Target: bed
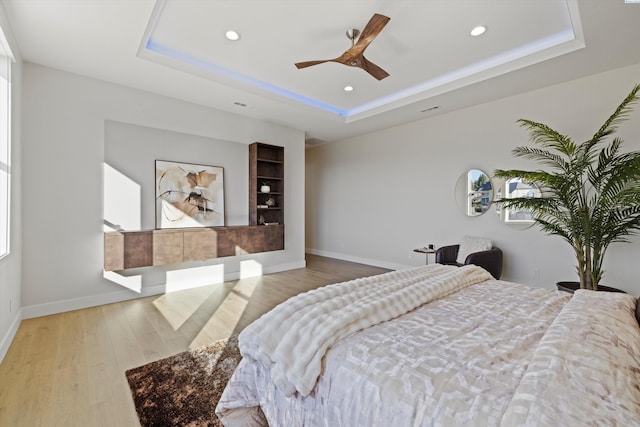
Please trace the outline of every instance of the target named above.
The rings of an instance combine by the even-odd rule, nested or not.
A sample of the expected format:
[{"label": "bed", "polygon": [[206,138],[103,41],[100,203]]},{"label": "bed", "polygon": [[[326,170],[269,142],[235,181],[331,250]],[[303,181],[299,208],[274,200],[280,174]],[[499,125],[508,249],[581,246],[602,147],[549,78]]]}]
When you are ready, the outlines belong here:
[{"label": "bed", "polygon": [[293,297],[252,323],[240,334],[239,343],[243,358],[228,384],[215,411],[225,426],[500,426],[566,426],[583,425],[640,426],[640,329],[635,315],[637,300],[628,294],[580,290],[573,294],[496,280],[480,267],[432,265],[401,270],[328,286]]}]

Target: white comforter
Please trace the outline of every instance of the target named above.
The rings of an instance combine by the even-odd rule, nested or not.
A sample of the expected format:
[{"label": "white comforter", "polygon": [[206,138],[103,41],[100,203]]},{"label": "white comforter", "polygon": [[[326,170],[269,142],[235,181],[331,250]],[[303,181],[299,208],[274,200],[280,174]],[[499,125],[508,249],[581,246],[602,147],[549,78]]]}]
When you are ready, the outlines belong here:
[{"label": "white comforter", "polygon": [[640,329],[634,315],[636,301],[630,295],[618,293],[578,290],[573,297],[556,318],[545,334],[534,352],[527,371],[520,382],[508,407],[502,422],[502,426],[576,426],[580,425],[603,426],[640,426]]},{"label": "white comforter", "polygon": [[239,347],[243,356],[260,362],[270,369],[272,381],[287,397],[297,392],[306,396],[311,392],[320,374],[322,358],[329,347],[349,334],[397,317],[410,311],[421,305],[443,297],[470,285],[491,279],[491,275],[482,268],[472,265],[461,267],[435,265],[401,270],[324,287],[298,295],[278,306],[247,327],[239,336]]},{"label": "white comforter", "polygon": [[242,360],[221,398],[216,411],[225,426],[315,427],[450,426],[563,426],[583,425],[640,426],[640,330],[633,314],[635,300],[632,296],[605,292],[578,291],[572,300],[570,294],[490,279],[471,286],[463,287],[446,297],[434,300],[398,317],[351,334],[332,344],[322,360],[320,375],[311,394],[286,396],[272,380],[271,367],[248,357]]}]

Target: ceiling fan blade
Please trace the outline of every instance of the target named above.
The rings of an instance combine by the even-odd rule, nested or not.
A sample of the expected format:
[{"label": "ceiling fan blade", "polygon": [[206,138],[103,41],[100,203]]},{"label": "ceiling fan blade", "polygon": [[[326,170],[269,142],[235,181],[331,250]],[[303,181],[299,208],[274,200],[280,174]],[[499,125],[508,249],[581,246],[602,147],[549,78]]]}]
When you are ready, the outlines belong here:
[{"label": "ceiling fan blade", "polygon": [[387,24],[391,18],[380,14],[374,14],[365,27],[354,46],[349,50],[352,50],[354,55],[362,54],[368,46],[378,35]]},{"label": "ceiling fan blade", "polygon": [[298,69],[300,69],[312,66],[331,61],[332,60],[315,60],[313,61],[300,62],[294,64]]},{"label": "ceiling fan blade", "polygon": [[368,46],[377,36],[387,24],[390,18],[380,14],[374,14],[365,27],[357,41],[339,57],[332,59],[310,61],[295,63],[295,66],[299,69],[308,67],[328,62],[335,62],[354,67],[361,68],[380,81],[390,75],[380,67],[364,58],[363,53]]},{"label": "ceiling fan blade", "polygon": [[371,75],[378,80],[381,80],[389,76],[389,73],[388,73],[380,67],[372,62],[368,61],[363,55],[362,58],[360,67]]}]

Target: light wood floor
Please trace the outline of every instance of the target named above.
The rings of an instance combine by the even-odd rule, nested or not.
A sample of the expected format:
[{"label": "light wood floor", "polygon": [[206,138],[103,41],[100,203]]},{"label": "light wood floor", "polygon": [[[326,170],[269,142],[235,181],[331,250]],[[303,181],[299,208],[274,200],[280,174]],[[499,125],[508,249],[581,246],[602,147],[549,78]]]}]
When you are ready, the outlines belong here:
[{"label": "light wood floor", "polygon": [[322,257],[307,255],[307,268],[207,286],[23,321],[9,350],[0,367],[0,426],[139,426],[138,421],[124,373],[128,369],[227,337],[238,332],[262,314],[293,295],[328,284],[381,273],[389,270]]}]

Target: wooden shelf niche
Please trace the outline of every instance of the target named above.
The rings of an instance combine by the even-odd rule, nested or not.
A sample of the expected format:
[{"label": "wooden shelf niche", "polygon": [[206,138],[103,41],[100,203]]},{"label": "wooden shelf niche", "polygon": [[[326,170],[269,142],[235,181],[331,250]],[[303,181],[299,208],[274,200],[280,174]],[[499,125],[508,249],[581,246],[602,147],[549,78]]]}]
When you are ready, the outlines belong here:
[{"label": "wooden shelf niche", "polygon": [[[284,147],[255,142],[249,146],[249,225],[264,225],[268,226],[284,224]],[[261,187],[266,184],[271,188],[268,193],[261,192]]]}]

